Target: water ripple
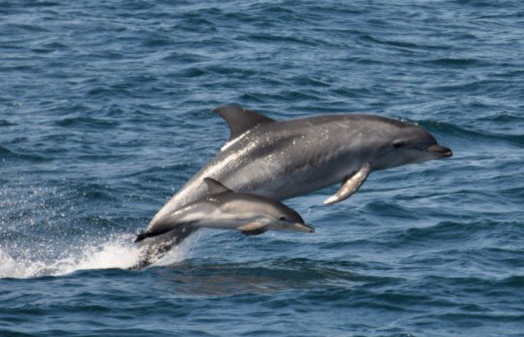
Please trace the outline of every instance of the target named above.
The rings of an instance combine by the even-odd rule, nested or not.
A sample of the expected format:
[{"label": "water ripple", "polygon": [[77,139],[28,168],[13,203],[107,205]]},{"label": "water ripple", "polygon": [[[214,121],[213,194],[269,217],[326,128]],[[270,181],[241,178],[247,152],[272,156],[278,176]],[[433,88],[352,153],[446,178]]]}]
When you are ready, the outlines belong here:
[{"label": "water ripple", "polygon": [[[109,336],[253,336],[522,336],[523,237],[523,112],[522,6],[519,0],[450,0],[435,2],[304,1],[270,2],[229,0],[215,3],[188,1],[7,1],[0,2],[0,263],[0,335]],[[139,258],[131,241],[135,231],[145,226],[161,205],[215,154],[228,137],[227,125],[209,110],[233,102],[283,120],[315,114],[355,112],[373,113],[415,122],[455,151],[453,158],[374,172],[357,194],[337,205],[321,207],[322,199],[336,191],[337,186],[286,201],[318,228],[314,236],[275,232],[248,238],[234,232],[203,231],[159,265],[140,272],[124,270]]]}]

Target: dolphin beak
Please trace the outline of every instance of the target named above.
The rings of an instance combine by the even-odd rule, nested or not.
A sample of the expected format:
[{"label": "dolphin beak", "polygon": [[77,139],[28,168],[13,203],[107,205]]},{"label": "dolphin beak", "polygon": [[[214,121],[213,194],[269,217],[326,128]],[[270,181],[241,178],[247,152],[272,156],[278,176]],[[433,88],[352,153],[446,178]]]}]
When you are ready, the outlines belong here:
[{"label": "dolphin beak", "polygon": [[452,156],[452,152],[449,148],[441,146],[441,145],[436,144],[431,146],[428,149],[427,148],[428,152],[435,154],[439,157],[442,158],[450,157]]},{"label": "dolphin beak", "polygon": [[315,231],[315,230],[312,226],[300,223],[294,223],[293,226],[293,230],[301,232],[314,233]]}]

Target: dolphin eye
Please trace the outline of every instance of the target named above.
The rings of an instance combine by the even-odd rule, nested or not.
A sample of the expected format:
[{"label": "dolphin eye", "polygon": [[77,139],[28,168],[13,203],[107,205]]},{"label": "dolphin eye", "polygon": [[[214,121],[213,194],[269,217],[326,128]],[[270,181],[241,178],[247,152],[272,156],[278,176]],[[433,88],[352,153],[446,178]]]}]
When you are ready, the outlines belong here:
[{"label": "dolphin eye", "polygon": [[278,219],[281,221],[286,221],[286,217],[284,216],[282,216]]},{"label": "dolphin eye", "polygon": [[404,146],[405,145],[404,142],[400,141],[396,141],[393,143],[393,147],[396,148],[400,148]]}]

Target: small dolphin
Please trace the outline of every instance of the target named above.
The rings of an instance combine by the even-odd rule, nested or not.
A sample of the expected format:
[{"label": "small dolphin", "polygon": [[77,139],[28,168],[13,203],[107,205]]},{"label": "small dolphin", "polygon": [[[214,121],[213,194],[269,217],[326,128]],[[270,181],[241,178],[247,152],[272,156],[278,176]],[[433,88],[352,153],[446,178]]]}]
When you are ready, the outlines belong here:
[{"label": "small dolphin", "polygon": [[[218,180],[237,192],[251,193],[277,200],[282,200],[324,188],[340,182],[342,187],[333,195],[323,202],[328,205],[342,201],[357,191],[366,180],[371,172],[407,164],[452,157],[452,150],[438,144],[431,134],[414,124],[380,116],[359,114],[344,114],[322,115],[281,121],[277,121],[252,111],[233,106],[225,106],[212,110],[226,120],[230,130],[230,138],[215,157],[187,182],[153,218],[147,228],[147,232],[155,232],[172,213],[186,205],[208,195],[203,178],[210,177]],[[190,235],[198,227],[187,227],[158,236],[156,241],[150,243],[150,248],[154,245],[161,255]]]},{"label": "small dolphin", "polygon": [[306,224],[297,212],[281,203],[268,198],[252,194],[236,193],[226,187],[217,181],[206,177],[204,181],[208,189],[208,195],[191,203],[172,213],[166,215],[158,222],[156,226],[138,235],[135,242],[141,241],[147,238],[164,234],[182,226],[189,226],[197,228],[207,228],[239,230],[245,235],[259,235],[269,230],[284,231],[293,231],[313,233],[314,228]]}]

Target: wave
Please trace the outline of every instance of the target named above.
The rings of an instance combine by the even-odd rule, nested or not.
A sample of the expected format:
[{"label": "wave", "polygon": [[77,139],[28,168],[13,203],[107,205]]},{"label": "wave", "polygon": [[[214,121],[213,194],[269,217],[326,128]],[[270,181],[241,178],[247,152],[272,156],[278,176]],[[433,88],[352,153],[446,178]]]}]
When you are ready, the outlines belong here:
[{"label": "wave", "polygon": [[[31,278],[49,276],[59,276],[69,274],[81,270],[104,269],[128,269],[137,264],[140,257],[140,252],[137,246],[132,243],[132,234],[120,234],[114,235],[101,242],[89,242],[80,247],[76,246],[73,250],[66,251],[58,257],[53,259],[34,252],[27,252],[15,255],[5,247],[0,247],[0,279],[5,278]],[[168,265],[179,262],[185,259],[187,255],[189,244],[185,243],[170,251],[171,252],[160,259],[155,265]]]},{"label": "wave", "polygon": [[27,154],[29,153],[19,153],[9,149],[9,148],[0,145],[0,161],[7,159],[15,159],[33,161],[38,162],[42,162],[47,160],[48,159],[40,155],[33,153]]}]

